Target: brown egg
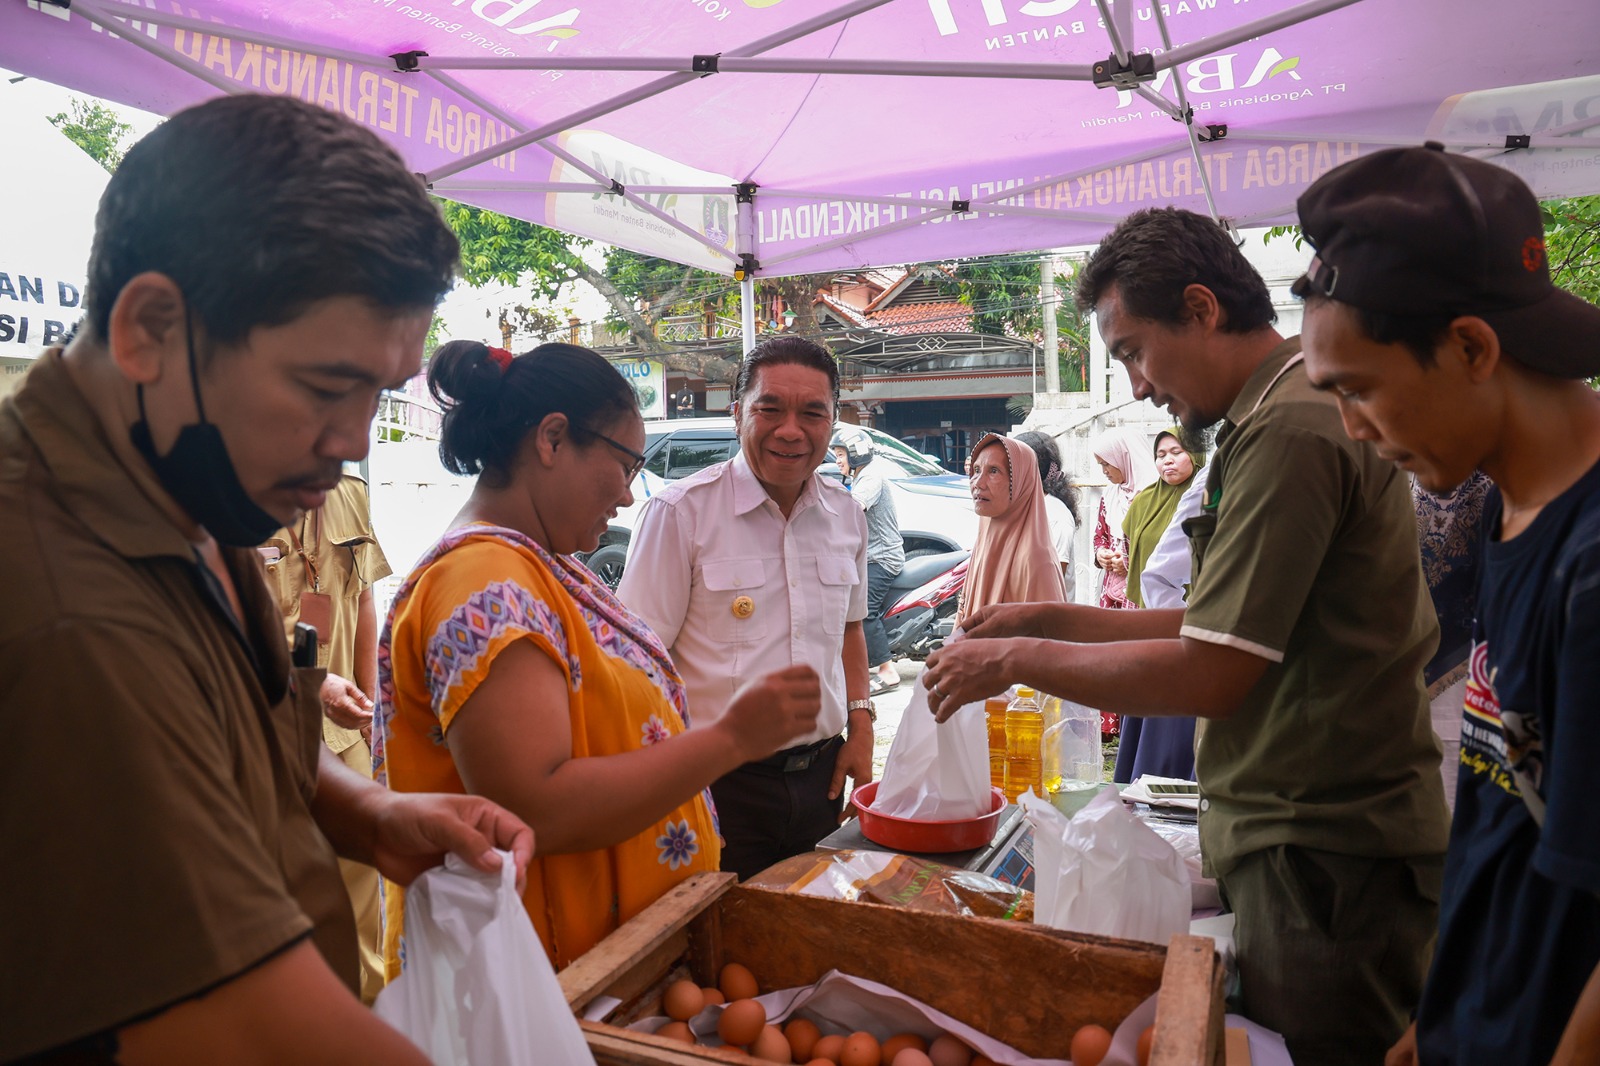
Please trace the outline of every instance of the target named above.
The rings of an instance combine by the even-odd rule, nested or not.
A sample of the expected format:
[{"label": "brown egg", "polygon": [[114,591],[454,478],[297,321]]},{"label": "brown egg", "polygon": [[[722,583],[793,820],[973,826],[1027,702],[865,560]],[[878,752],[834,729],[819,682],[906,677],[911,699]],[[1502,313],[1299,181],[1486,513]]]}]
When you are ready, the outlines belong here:
[{"label": "brown egg", "polygon": [[805,1066],[836,1066],[833,1060],[824,1058],[815,1058],[806,1063]]},{"label": "brown egg", "polygon": [[727,1044],[744,1047],[752,1044],[761,1033],[766,1023],[766,1014],[763,1006],[753,1000],[745,999],[730,1003],[722,1011],[718,1021],[718,1033]]},{"label": "brown egg", "polygon": [[716,987],[706,987],[701,989],[704,1000],[706,1006],[721,1005],[726,1003],[727,999],[720,989]]},{"label": "brown egg", "polygon": [[915,1047],[908,1046],[900,1049],[893,1059],[888,1061],[890,1066],[931,1066],[932,1061],[925,1052]]},{"label": "brown egg", "polygon": [[792,1050],[794,1058],[797,1062],[807,1062],[812,1058],[816,1044],[821,1038],[820,1030],[814,1022],[804,1018],[794,1018],[784,1028],[784,1034]]},{"label": "brown egg", "polygon": [[933,1066],[970,1066],[973,1056],[973,1050],[953,1035],[945,1033],[936,1038],[928,1047],[927,1052]]},{"label": "brown egg", "polygon": [[880,1044],[875,1037],[865,1032],[855,1032],[845,1039],[839,1059],[840,1066],[879,1066],[882,1060]]},{"label": "brown egg", "polygon": [[690,1044],[696,1044],[695,1036],[686,1023],[682,1021],[670,1021],[656,1031],[656,1035]]},{"label": "brown egg", "polygon": [[730,963],[721,970],[719,981],[720,988],[730,1003],[737,1000],[755,998],[759,993],[757,983],[751,971],[742,965],[735,963]]},{"label": "brown egg", "polygon": [[1090,1024],[1079,1028],[1072,1038],[1070,1049],[1070,1055],[1073,1066],[1098,1066],[1110,1049],[1113,1035],[1105,1028],[1096,1024]]},{"label": "brown egg", "polygon": [[917,1034],[911,1033],[902,1033],[894,1036],[885,1041],[882,1046],[882,1056],[884,1063],[891,1064],[900,1051],[907,1048],[912,1048],[925,1053],[928,1047],[927,1041]]},{"label": "brown egg", "polygon": [[793,1062],[790,1045],[783,1033],[778,1027],[766,1024],[751,1046],[749,1052],[754,1058],[765,1061],[788,1064]]},{"label": "brown egg", "polygon": [[846,1037],[838,1035],[823,1035],[814,1045],[812,1053],[815,1059],[819,1059],[838,1064],[840,1061]]},{"label": "brown egg", "polygon": [[698,1014],[705,1007],[704,996],[699,986],[689,980],[677,980],[667,987],[662,1000],[665,1013],[671,1018],[678,1021],[686,1021]]},{"label": "brown egg", "polygon": [[1000,1066],[995,1061],[986,1056],[978,1053],[971,1062],[971,1066]]},{"label": "brown egg", "polygon": [[1137,1042],[1136,1051],[1138,1066],[1148,1066],[1154,1039],[1154,1025],[1146,1027],[1140,1035]]}]

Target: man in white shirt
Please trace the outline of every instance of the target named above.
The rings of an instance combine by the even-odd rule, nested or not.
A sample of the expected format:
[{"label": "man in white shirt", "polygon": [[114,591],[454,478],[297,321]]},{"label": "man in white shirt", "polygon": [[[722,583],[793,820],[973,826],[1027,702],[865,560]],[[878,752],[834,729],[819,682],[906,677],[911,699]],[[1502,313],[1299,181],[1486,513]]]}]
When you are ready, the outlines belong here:
[{"label": "man in white shirt", "polygon": [[846,776],[861,784],[872,780],[872,714],[863,623],[866,612],[866,521],[862,510],[843,489],[815,473],[830,444],[838,397],[838,367],[825,348],[787,336],[763,343],[746,358],[736,382],[734,412],[741,444],[740,454],[668,486],[647,502],[635,531],[619,597],[652,627],[668,647],[686,683],[692,727],[716,721],[745,683],[788,665],[811,664],[823,680],[823,707],[815,734],[768,759],[742,767],[712,785],[724,839],[723,868],[746,878],[785,858],[808,851],[839,824]]}]

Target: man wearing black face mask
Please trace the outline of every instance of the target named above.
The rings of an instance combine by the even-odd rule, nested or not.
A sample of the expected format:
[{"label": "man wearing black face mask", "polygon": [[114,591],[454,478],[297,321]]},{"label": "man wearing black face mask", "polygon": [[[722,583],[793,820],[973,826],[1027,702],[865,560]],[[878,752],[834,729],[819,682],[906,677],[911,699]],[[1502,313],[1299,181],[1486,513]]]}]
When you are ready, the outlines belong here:
[{"label": "man wearing black face mask", "polygon": [[322,503],[345,462],[363,456],[379,391],[415,375],[433,305],[450,283],[457,243],[399,157],[345,118],[296,100],[241,95],[181,112],[129,152],[100,203],[84,325],[66,350],[47,351],[0,410],[0,647],[0,826],[7,871],[0,879],[0,1062],[424,1062],[415,1048],[364,1010],[355,996],[355,930],[334,855],[366,863],[405,883],[453,851],[482,871],[499,868],[499,847],[521,868],[533,850],[530,829],[480,797],[389,793],[345,768],[321,746],[320,669],[294,669],[255,545]]}]

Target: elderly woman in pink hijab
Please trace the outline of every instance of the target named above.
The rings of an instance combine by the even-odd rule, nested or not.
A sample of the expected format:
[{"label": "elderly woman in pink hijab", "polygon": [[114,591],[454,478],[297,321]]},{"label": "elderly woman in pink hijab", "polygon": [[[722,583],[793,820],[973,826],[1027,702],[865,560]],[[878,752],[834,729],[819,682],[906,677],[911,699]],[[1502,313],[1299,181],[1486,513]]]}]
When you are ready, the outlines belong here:
[{"label": "elderly woman in pink hijab", "polygon": [[989,433],[979,441],[972,453],[969,475],[979,528],[957,614],[957,623],[981,607],[1005,603],[1052,601],[1063,602],[1066,598],[1064,579],[1050,532],[1038,464],[1034,451],[1019,441]]},{"label": "elderly woman in pink hijab", "polygon": [[1136,606],[1126,594],[1129,548],[1123,526],[1130,504],[1138,493],[1157,479],[1149,448],[1142,436],[1127,428],[1105,432],[1092,443],[1092,451],[1108,482],[1102,497],[1094,535],[1095,563],[1104,573],[1099,606],[1106,608],[1132,608]]}]

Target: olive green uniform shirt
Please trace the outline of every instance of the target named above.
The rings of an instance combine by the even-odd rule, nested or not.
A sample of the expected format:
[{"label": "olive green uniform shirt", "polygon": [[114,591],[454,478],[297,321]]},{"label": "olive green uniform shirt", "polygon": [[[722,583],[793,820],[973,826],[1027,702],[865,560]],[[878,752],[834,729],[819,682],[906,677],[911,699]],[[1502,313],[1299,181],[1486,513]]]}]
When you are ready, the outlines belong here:
[{"label": "olive green uniform shirt", "polygon": [[[331,632],[320,635],[318,665],[353,682],[358,681],[355,661],[356,633],[361,594],[393,572],[373,533],[367,485],[357,476],[346,474],[317,511],[304,515],[293,531],[281,528],[262,546],[269,586],[276,594],[287,638],[300,618],[302,592],[317,591],[331,596]],[[342,753],[362,739],[359,729],[347,729],[323,718],[323,740],[334,753]],[[376,702],[376,691],[364,693]]]},{"label": "olive green uniform shirt", "polygon": [[55,349],[41,357],[18,390],[0,404],[0,634],[0,839],[5,845],[0,895],[0,1061],[55,1048],[151,1015],[227,981],[311,934],[333,970],[355,990],[357,975],[354,923],[332,850],[310,816],[320,741],[320,670],[291,671],[276,603],[266,588],[256,550],[222,549],[245,613],[239,621],[189,541],[156,504],[162,491],[149,472],[124,468]]},{"label": "olive green uniform shirt", "polygon": [[1242,649],[1270,661],[1267,670],[1231,718],[1208,722],[1195,762],[1201,789],[1200,839],[1208,871],[1224,876],[1240,858],[1272,845],[1289,844],[1352,856],[1394,858],[1442,855],[1449,823],[1421,670],[1437,644],[1438,628],[1420,566],[1414,507],[1407,477],[1370,447],[1346,436],[1334,398],[1312,388],[1298,360],[1298,338],[1280,344],[1249,380],[1227,415],[1208,476],[1202,514],[1185,522],[1194,555],[1193,581],[1181,631],[1184,636]]}]

